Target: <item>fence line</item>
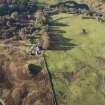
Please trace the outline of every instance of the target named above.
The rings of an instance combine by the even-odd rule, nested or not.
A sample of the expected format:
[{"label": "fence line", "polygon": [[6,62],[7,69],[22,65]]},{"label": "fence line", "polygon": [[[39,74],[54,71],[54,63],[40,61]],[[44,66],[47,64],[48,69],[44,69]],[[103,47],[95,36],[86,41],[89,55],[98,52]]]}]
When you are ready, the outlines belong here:
[{"label": "fence line", "polygon": [[53,92],[54,104],[54,105],[58,105],[57,98],[56,100],[56,95],[53,83],[52,78],[52,76],[50,72],[46,58],[46,56],[47,55],[43,54],[44,62],[48,73],[48,77],[50,81],[52,90]]}]

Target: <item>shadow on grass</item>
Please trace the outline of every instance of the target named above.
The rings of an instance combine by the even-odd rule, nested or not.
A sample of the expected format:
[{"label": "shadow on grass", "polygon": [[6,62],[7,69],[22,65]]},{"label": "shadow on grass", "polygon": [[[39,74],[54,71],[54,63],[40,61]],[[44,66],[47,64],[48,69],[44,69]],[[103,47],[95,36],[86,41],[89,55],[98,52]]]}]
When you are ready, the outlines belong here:
[{"label": "shadow on grass", "polygon": [[57,26],[55,27],[60,26],[68,26],[68,25],[64,23],[58,22],[59,21],[63,19],[70,18],[68,17],[63,17],[53,20],[52,17],[47,17],[49,18],[48,23],[49,26],[54,26],[52,27]]},{"label": "shadow on grass", "polygon": [[[64,34],[67,33],[63,30],[59,29],[60,27],[64,27],[69,25],[58,22],[55,21],[55,22],[50,23],[53,25],[50,25],[49,31],[50,41],[50,45],[49,50],[60,50],[58,51],[63,50],[69,50],[75,47],[76,46],[78,46],[76,44],[72,43],[72,39],[64,37]],[[59,23],[59,27],[58,25]]]},{"label": "shadow on grass", "polygon": [[52,21],[52,22],[48,24],[51,26],[69,26],[67,24],[58,22],[56,21]]}]

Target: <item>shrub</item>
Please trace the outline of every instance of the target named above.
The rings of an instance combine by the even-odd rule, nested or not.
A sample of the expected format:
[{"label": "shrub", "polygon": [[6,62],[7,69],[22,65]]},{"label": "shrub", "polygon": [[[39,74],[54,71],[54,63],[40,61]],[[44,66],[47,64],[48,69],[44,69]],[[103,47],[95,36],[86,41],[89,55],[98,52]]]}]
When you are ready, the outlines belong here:
[{"label": "shrub", "polygon": [[41,70],[42,68],[38,65],[30,64],[28,65],[29,73],[33,75],[37,75]]}]

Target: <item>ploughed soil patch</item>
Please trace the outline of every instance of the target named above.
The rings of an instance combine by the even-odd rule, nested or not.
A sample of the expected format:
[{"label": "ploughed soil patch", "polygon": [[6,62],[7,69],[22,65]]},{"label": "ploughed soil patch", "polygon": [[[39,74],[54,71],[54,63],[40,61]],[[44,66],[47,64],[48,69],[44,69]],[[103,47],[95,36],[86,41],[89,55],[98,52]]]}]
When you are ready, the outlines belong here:
[{"label": "ploughed soil patch", "polygon": [[2,52],[0,54],[0,97],[6,104],[7,105],[53,105],[53,94],[52,92],[50,83],[48,79],[48,75],[45,71],[40,65],[42,64],[43,60],[41,57],[39,58],[34,57],[30,56],[25,56],[27,55],[17,52],[19,51],[7,49],[3,50],[2,48]]}]

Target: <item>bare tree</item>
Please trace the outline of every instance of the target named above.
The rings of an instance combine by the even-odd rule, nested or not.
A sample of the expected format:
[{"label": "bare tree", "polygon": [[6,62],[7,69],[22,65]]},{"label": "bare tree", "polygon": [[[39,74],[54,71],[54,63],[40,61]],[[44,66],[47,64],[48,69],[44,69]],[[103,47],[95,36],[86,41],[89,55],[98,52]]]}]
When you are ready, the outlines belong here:
[{"label": "bare tree", "polygon": [[42,36],[41,34],[41,37],[42,47],[44,50],[48,49],[49,45],[49,37],[47,32],[44,32]]}]

